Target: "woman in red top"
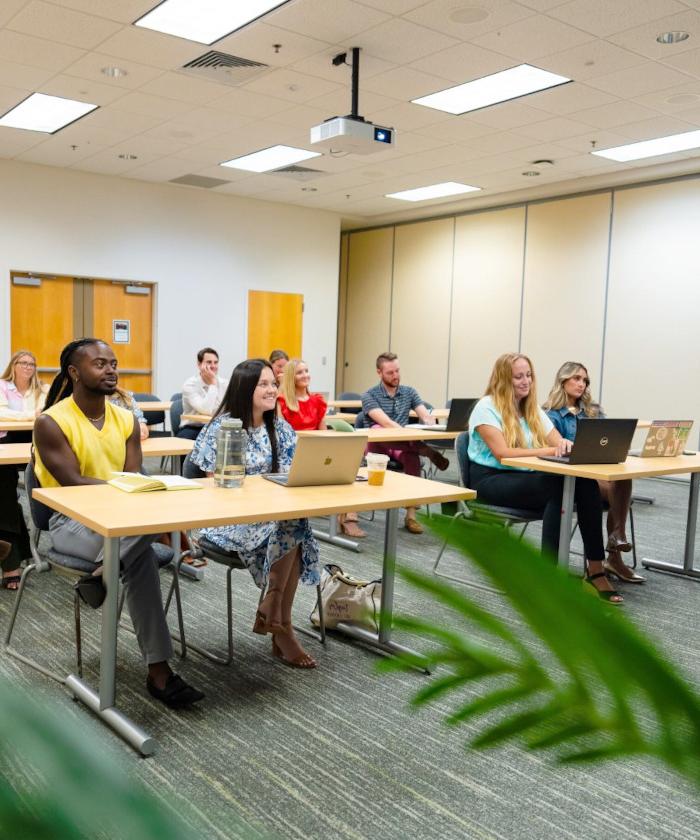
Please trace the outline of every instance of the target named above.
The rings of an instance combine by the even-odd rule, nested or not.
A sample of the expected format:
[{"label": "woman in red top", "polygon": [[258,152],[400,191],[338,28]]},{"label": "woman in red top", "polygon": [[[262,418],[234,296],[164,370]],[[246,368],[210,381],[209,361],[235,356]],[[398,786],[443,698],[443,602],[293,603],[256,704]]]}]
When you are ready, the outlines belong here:
[{"label": "woman in red top", "polygon": [[[285,365],[279,386],[278,407],[280,413],[295,431],[310,430],[323,430],[327,428],[325,419],[327,404],[320,394],[310,393],[309,389],[310,377],[308,367],[304,361],[293,358]],[[366,536],[365,532],[359,527],[357,515],[353,513],[339,515],[339,523],[343,532],[348,536],[358,538]]]}]

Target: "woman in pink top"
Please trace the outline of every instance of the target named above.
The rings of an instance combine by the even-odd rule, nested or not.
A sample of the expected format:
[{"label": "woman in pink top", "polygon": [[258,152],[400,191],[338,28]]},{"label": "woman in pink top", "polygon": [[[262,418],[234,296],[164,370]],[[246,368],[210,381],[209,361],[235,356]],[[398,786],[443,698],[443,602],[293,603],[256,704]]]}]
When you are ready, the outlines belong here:
[{"label": "woman in pink top", "polygon": [[[310,376],[308,367],[303,360],[291,359],[284,367],[279,388],[278,411],[295,431],[310,430],[323,430],[327,428],[325,421],[327,405],[321,395],[309,392]],[[348,536],[358,538],[366,536],[365,532],[359,527],[357,515],[353,513],[339,515],[339,523],[343,532]]]}]

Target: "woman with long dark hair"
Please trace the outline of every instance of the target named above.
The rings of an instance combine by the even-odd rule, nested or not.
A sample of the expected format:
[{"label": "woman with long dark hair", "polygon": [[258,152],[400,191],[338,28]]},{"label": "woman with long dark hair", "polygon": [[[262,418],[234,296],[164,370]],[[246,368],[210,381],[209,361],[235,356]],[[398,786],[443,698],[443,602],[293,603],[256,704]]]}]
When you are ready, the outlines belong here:
[{"label": "woman with long dark hair", "polygon": [[[300,645],[292,627],[292,606],[298,582],[315,585],[319,582],[319,559],[318,548],[307,519],[232,525],[204,529],[201,534],[225,550],[236,551],[247,566],[257,586],[266,592],[257,611],[253,632],[272,635],[272,651],[284,664],[301,668],[314,668],[317,663]],[[249,359],[236,366],[222,401],[213,419],[200,433],[190,457],[192,462],[211,475],[215,468],[218,430],[223,420],[230,417],[240,419],[248,435],[245,471],[247,475],[288,471],[296,445],[296,435],[287,422],[276,415],[277,384],[271,364],[264,359]]]}]

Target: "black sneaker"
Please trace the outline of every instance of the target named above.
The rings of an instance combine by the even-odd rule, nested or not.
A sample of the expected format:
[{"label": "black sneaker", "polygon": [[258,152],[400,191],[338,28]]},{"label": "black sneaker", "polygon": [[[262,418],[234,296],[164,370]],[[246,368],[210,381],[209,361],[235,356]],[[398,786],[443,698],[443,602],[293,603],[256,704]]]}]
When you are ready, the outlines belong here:
[{"label": "black sneaker", "polygon": [[187,684],[179,675],[172,673],[168,676],[164,689],[158,689],[149,676],[147,679],[147,689],[152,696],[171,708],[176,709],[188,706],[205,698],[204,693]]}]

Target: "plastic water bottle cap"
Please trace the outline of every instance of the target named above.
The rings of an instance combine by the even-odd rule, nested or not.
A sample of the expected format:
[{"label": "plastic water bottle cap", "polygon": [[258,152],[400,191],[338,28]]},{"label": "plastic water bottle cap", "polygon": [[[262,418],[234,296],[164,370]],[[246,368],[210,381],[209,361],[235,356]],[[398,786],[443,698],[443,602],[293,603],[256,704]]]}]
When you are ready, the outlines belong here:
[{"label": "plastic water bottle cap", "polygon": [[242,421],[237,418],[228,418],[230,419],[223,420],[221,424],[221,428],[236,430],[242,429]]}]

